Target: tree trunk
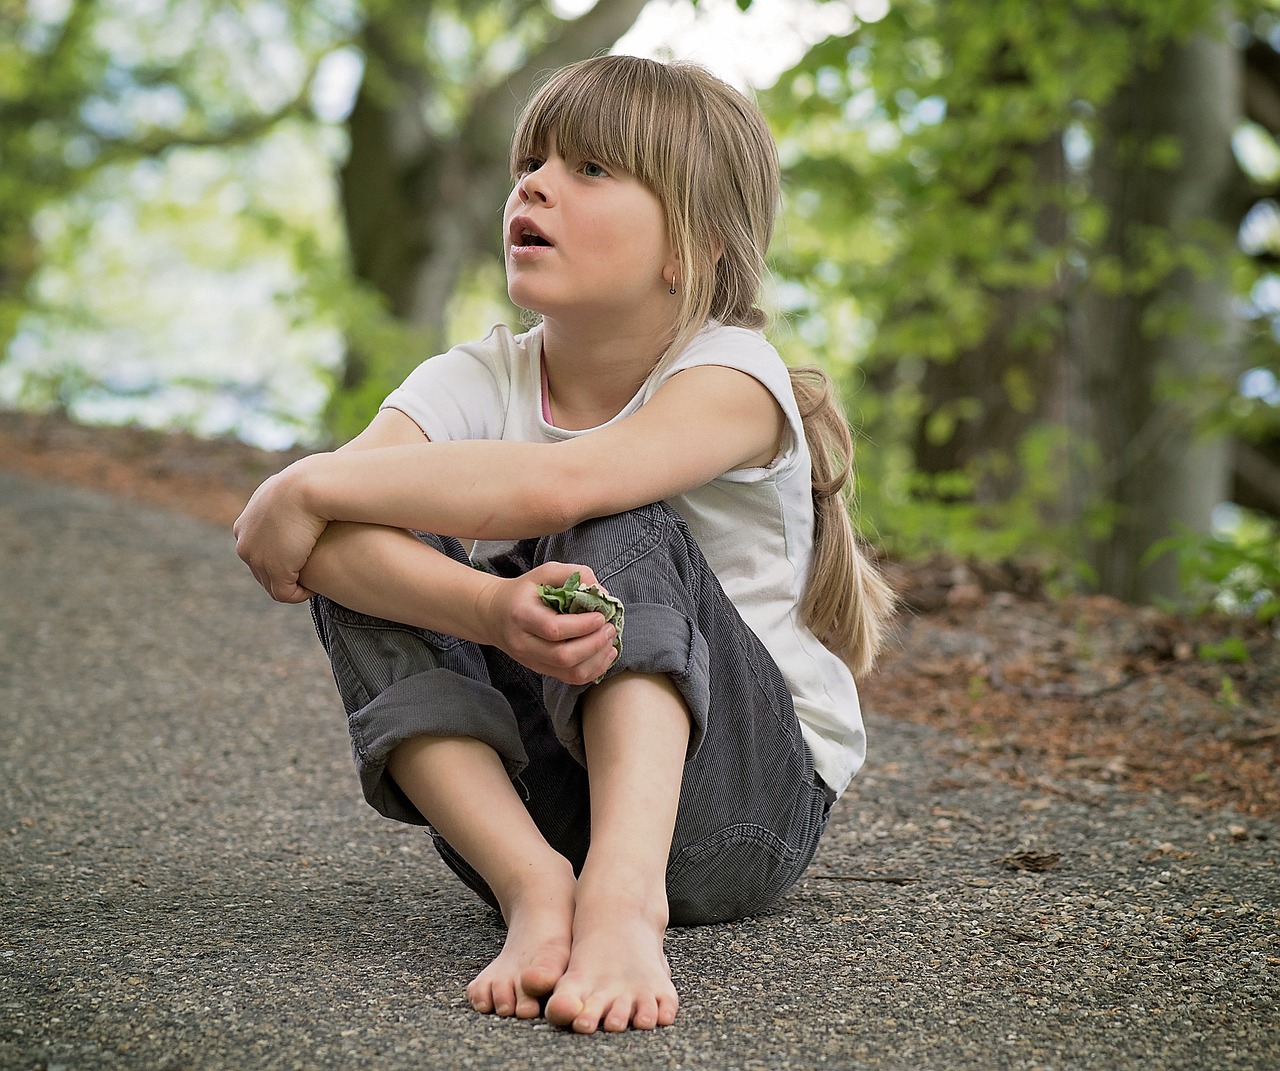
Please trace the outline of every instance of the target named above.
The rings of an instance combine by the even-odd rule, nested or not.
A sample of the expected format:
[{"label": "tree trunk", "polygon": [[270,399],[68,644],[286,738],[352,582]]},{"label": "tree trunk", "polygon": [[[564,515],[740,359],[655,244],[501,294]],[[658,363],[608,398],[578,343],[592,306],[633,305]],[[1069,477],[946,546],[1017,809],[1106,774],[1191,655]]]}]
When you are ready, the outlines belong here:
[{"label": "tree trunk", "polygon": [[[1230,271],[1236,236],[1225,221],[1231,217],[1237,172],[1230,141],[1241,117],[1240,56],[1220,26],[1201,34],[1166,46],[1157,65],[1141,68],[1101,114],[1094,161],[1094,195],[1108,212],[1108,228],[1076,310],[1079,431],[1096,448],[1101,467],[1089,482],[1092,494],[1115,510],[1109,533],[1088,547],[1100,590],[1134,602],[1179,595],[1175,563],[1168,554],[1144,567],[1143,558],[1154,543],[1183,527],[1207,533],[1212,508],[1229,496],[1230,442],[1198,430],[1195,381],[1234,373],[1238,359]],[[1169,251],[1192,254],[1196,263],[1162,271],[1157,260]]]},{"label": "tree trunk", "polygon": [[[1039,287],[1007,288],[991,295],[992,313],[990,325],[980,344],[948,361],[929,363],[922,386],[925,416],[917,431],[915,450],[917,468],[931,474],[975,468],[982,474],[974,495],[982,502],[1002,501],[1015,492],[1022,479],[1016,467],[1017,449],[1029,430],[1047,420],[1062,421],[1058,370],[1062,365],[1065,331],[1028,330],[1035,320],[1064,305],[1062,290]],[[1038,188],[1057,191],[1063,189],[1065,166],[1060,136],[1040,144],[1009,147],[1010,154],[1031,160]],[[1066,216],[1060,201],[1051,197],[1038,211],[1033,222],[1038,247],[1061,248],[1066,241]],[[969,403],[969,410],[958,412],[951,437],[939,442],[929,435],[930,416],[959,399]],[[989,200],[993,189],[978,194],[975,199]]]}]

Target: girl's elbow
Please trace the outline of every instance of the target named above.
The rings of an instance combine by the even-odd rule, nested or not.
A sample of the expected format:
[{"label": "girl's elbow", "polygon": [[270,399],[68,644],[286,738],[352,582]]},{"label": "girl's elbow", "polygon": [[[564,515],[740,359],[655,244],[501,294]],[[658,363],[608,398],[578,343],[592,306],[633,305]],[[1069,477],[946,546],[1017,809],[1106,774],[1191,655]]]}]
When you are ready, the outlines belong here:
[{"label": "girl's elbow", "polygon": [[587,519],[591,515],[584,511],[580,495],[575,494],[572,488],[558,487],[552,490],[534,494],[530,504],[531,514],[537,517],[537,526],[545,534],[553,534],[568,531]]},{"label": "girl's elbow", "polygon": [[588,519],[601,514],[593,501],[590,479],[569,469],[557,466],[551,471],[532,475],[523,486],[524,516],[533,521],[540,534],[552,534],[567,531]]},{"label": "girl's elbow", "polygon": [[547,535],[568,531],[584,521],[614,511],[602,506],[601,498],[608,490],[596,476],[558,445],[547,447],[522,474],[514,486],[506,489],[503,502],[495,504],[495,516],[505,516],[514,522],[514,527],[525,530],[519,533],[505,532],[497,537]]}]

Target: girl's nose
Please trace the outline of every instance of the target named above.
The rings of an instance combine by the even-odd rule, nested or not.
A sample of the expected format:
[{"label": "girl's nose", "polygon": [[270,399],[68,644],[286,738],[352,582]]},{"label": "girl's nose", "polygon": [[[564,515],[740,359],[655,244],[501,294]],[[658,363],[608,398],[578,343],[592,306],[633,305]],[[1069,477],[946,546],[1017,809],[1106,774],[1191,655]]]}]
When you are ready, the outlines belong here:
[{"label": "girl's nose", "polygon": [[550,200],[551,193],[548,178],[544,173],[546,165],[525,174],[518,183],[518,190],[521,200],[527,203],[531,202],[546,203]]}]

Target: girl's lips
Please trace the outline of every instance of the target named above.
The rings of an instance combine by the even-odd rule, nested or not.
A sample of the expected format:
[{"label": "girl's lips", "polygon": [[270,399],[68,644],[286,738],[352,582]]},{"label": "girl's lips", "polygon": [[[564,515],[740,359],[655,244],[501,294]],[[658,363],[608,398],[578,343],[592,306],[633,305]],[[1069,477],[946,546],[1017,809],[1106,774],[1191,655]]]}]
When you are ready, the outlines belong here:
[{"label": "girl's lips", "polygon": [[509,227],[509,242],[513,249],[527,249],[550,248],[554,245],[543,231],[529,218],[525,216],[513,218]]}]

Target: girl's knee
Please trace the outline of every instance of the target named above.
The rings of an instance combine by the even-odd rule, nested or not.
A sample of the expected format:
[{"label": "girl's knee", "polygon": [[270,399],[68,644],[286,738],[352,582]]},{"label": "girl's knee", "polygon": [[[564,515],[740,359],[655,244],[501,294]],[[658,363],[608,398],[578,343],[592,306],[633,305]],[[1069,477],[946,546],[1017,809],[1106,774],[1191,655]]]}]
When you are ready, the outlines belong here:
[{"label": "girl's knee", "polygon": [[662,501],[616,514],[589,519],[564,532],[543,538],[538,545],[538,561],[557,560],[590,564],[598,575],[616,571],[664,546],[676,546],[683,556],[693,541],[684,522],[672,508]]}]

